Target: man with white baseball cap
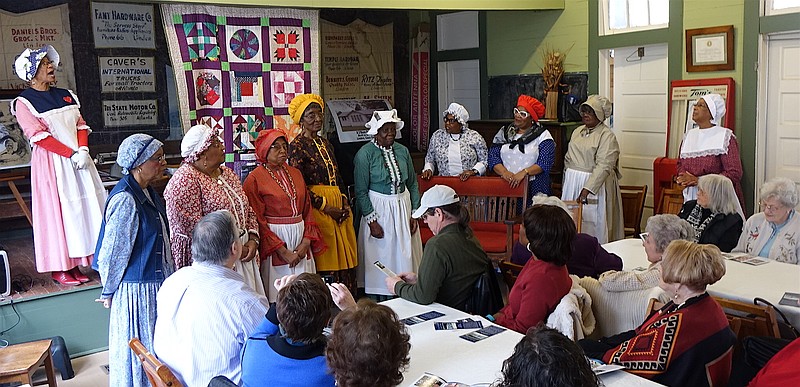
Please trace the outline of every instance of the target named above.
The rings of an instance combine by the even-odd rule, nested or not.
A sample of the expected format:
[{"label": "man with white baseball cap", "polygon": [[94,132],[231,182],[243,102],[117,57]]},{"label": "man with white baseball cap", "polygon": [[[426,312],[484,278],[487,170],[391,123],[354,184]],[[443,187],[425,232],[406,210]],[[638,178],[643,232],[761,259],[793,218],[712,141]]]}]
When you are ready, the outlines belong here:
[{"label": "man with white baseball cap", "polygon": [[385,279],[389,291],[407,300],[424,305],[436,302],[458,309],[463,310],[477,280],[487,269],[490,261],[469,227],[469,213],[461,203],[458,195],[451,187],[444,185],[434,185],[422,195],[420,207],[412,214],[413,218],[421,218],[429,227],[434,235],[426,244],[418,274],[406,272]]}]

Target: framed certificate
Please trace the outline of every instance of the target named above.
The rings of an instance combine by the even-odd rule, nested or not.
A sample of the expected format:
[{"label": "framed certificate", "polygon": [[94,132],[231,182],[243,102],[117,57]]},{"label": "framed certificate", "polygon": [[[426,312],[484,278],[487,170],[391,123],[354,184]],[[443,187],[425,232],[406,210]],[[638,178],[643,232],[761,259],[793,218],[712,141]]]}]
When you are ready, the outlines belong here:
[{"label": "framed certificate", "polygon": [[686,64],[687,72],[695,72],[729,70],[734,70],[734,56],[733,25],[713,27],[686,30]]}]

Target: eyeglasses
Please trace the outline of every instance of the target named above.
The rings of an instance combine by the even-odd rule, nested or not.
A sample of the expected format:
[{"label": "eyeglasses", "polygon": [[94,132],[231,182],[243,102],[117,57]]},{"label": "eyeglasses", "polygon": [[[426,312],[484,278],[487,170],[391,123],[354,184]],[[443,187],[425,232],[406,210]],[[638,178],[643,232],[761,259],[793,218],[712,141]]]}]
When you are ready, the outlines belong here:
[{"label": "eyeglasses", "polygon": [[247,233],[247,230],[242,228],[240,228],[239,231],[239,237],[240,241]]},{"label": "eyeglasses", "polygon": [[456,123],[459,121],[455,118],[450,118],[444,117],[443,119],[444,123]]},{"label": "eyeglasses", "polygon": [[270,145],[270,149],[279,149],[288,150],[288,144],[286,143],[272,143],[274,144]]},{"label": "eyeglasses", "polygon": [[518,108],[514,108],[513,111],[515,115],[519,115],[522,118],[526,118],[530,116],[530,113],[526,111],[519,110]]},{"label": "eyeglasses", "polygon": [[323,113],[311,112],[312,113],[307,113],[302,117],[305,119],[307,119],[311,121],[315,121],[318,119],[322,120],[324,118],[324,114]]},{"label": "eyeglasses", "polygon": [[165,159],[165,154],[162,153],[162,154],[158,156],[154,156],[149,158],[148,161],[159,162],[164,161]]},{"label": "eyeglasses", "polygon": [[430,216],[436,215],[435,214],[435,208],[431,208],[433,209],[429,209],[425,212],[423,214],[421,219],[427,222],[427,218]]},{"label": "eyeglasses", "polygon": [[783,208],[783,205],[768,205],[764,202],[762,201],[759,203],[763,211],[775,211],[779,210]]},{"label": "eyeglasses", "polygon": [[644,233],[640,233],[639,236],[642,241],[642,242],[646,242],[648,237],[649,237],[649,233],[645,232]]}]

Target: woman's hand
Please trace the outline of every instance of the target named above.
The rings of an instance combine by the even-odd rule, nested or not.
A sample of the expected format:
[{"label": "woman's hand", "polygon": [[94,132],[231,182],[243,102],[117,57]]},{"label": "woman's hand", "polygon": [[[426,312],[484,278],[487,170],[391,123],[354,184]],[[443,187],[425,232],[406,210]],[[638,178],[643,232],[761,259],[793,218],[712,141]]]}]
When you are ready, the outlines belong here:
[{"label": "woman's hand", "polygon": [[300,258],[296,252],[288,250],[285,246],[282,246],[277,252],[280,258],[285,262],[292,268],[296,266],[300,262]]},{"label": "woman's hand", "polygon": [[410,222],[409,224],[410,228],[410,232],[412,235],[417,232],[418,228],[418,224],[417,219],[411,218],[410,217]]},{"label": "woman's hand", "polygon": [[300,259],[304,259],[306,258],[310,248],[310,240],[306,238],[303,238],[301,242],[295,250],[295,252],[299,258]]},{"label": "woman's hand", "polygon": [[377,221],[373,221],[368,224],[368,225],[370,229],[370,235],[375,238],[380,239],[384,238],[384,232],[382,228],[378,222]]},{"label": "woman's hand", "polygon": [[683,187],[696,186],[698,182],[698,177],[688,172],[680,172],[676,178],[676,182]]},{"label": "woman's hand", "polygon": [[583,188],[580,193],[577,199],[575,200],[579,202],[579,203],[586,204],[588,203],[588,197],[591,193],[588,189],[584,188]]},{"label": "woman's hand", "polygon": [[334,283],[328,285],[333,300],[337,307],[342,310],[356,306],[356,303],[351,293],[347,287],[343,284],[339,283]]},{"label": "woman's hand", "polygon": [[433,171],[429,169],[425,170],[423,170],[421,174],[421,178],[424,180],[430,180],[433,176]]},{"label": "woman's hand", "polygon": [[515,188],[523,181],[527,178],[527,174],[526,170],[523,169],[522,171],[515,173],[517,174],[512,174],[509,183],[511,187],[511,188]]},{"label": "woman's hand", "polygon": [[347,216],[347,211],[342,208],[335,208],[327,205],[323,211],[326,215],[330,217],[338,223],[341,223]]},{"label": "woman's hand", "polygon": [[255,257],[259,247],[258,243],[255,239],[251,239],[246,243],[244,244],[240,258],[240,261],[245,262],[249,262]]},{"label": "woman's hand", "polygon": [[297,277],[297,274],[290,274],[277,279],[274,281],[273,285],[275,289],[279,291],[285,286],[292,281]]},{"label": "woman's hand", "polygon": [[109,309],[112,303],[112,299],[110,296],[109,298],[101,299],[95,299],[94,301],[102,304],[104,308]]},{"label": "woman's hand", "polygon": [[469,169],[471,170],[464,170],[459,176],[461,181],[465,181],[471,177],[472,176],[474,176],[478,173],[473,169]]}]

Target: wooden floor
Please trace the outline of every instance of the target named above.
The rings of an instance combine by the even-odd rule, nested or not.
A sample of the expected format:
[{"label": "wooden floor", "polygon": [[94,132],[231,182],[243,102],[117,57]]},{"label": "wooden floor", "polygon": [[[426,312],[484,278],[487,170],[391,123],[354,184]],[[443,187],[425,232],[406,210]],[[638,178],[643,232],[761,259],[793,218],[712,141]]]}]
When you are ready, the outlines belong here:
[{"label": "wooden floor", "polygon": [[59,293],[93,285],[100,285],[99,274],[90,268],[86,267],[81,267],[82,272],[92,279],[89,283],[76,286],[67,286],[57,283],[51,279],[50,273],[40,273],[36,271],[32,230],[28,228],[0,231],[0,249],[5,250],[9,259],[12,284],[12,290],[10,298],[17,301],[27,298]]}]

